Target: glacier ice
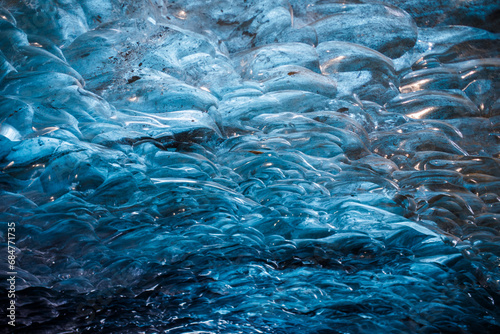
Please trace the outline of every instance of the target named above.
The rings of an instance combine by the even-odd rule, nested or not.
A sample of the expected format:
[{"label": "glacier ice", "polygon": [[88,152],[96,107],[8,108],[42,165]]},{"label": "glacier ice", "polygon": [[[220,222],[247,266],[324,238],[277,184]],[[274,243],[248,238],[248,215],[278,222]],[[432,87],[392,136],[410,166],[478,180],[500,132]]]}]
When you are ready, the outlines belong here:
[{"label": "glacier ice", "polygon": [[16,327],[7,324],[4,305],[9,303],[7,279],[0,284],[2,328],[15,333],[491,333],[500,332],[500,135],[498,1],[300,0],[191,1],[141,0],[7,0],[0,2],[0,227],[2,275],[12,271],[8,264],[8,224],[15,224]]}]

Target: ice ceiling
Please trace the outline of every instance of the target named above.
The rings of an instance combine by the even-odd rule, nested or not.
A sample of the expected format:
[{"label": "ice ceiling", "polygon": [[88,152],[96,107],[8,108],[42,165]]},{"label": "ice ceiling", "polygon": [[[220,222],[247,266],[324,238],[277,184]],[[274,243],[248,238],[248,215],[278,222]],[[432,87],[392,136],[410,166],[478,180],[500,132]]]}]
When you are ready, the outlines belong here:
[{"label": "ice ceiling", "polygon": [[[500,120],[498,0],[381,1],[249,0],[234,1],[2,0],[0,11],[0,212],[2,247],[1,269],[7,273],[7,224],[16,223],[16,327],[4,325],[14,333],[500,333]],[[1,279],[1,305],[7,305],[8,281]]]}]

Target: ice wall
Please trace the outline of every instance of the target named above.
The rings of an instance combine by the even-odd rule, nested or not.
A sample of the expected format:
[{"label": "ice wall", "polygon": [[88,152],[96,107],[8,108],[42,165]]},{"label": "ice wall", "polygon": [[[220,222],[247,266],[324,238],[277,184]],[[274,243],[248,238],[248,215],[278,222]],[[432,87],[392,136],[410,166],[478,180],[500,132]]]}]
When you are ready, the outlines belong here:
[{"label": "ice wall", "polygon": [[[16,224],[16,328],[2,322],[11,333],[496,333],[500,331],[500,135],[498,1],[485,0],[461,1],[257,0],[228,1],[2,0],[0,13],[0,203],[1,271],[7,273],[8,223]],[[9,283],[2,278],[0,297],[4,313]]]}]

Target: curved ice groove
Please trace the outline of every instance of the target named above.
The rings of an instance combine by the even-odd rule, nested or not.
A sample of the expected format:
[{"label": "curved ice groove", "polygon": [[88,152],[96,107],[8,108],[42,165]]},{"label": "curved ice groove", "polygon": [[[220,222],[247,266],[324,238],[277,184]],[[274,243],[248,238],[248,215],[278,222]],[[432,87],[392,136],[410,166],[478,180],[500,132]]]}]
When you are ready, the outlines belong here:
[{"label": "curved ice groove", "polygon": [[234,199],[242,204],[247,204],[256,205],[258,204],[249,199],[245,198],[241,198],[242,195],[232,190],[217,183],[209,181],[199,181],[187,179],[182,179],[160,178],[150,178],[156,184],[161,185],[166,183],[171,184],[181,184],[185,183],[195,185],[206,186],[206,187],[218,190],[229,193],[235,196]]}]

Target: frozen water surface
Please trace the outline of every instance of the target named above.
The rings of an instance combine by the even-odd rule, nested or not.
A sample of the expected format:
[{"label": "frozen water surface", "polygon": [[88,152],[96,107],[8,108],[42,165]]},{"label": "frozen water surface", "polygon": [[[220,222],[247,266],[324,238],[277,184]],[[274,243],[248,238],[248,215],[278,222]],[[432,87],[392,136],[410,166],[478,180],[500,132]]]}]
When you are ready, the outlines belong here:
[{"label": "frozen water surface", "polygon": [[[493,0],[403,1],[246,0],[242,1],[6,0],[0,1],[0,206],[2,333],[500,333],[500,78],[499,3]],[[9,325],[6,310],[9,300],[8,227],[15,223],[16,327]]]}]

